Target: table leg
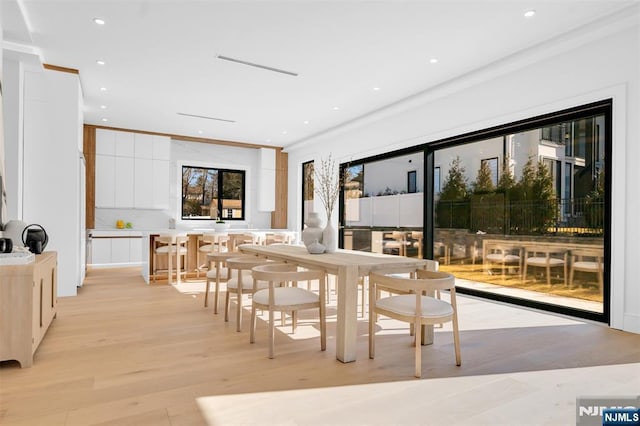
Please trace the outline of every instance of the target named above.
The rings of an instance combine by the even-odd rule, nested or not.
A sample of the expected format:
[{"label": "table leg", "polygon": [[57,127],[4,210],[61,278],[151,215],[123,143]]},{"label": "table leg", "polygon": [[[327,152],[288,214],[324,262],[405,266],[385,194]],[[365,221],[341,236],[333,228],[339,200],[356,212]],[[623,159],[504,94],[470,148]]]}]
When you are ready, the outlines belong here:
[{"label": "table leg", "polygon": [[172,245],[170,242],[168,252],[168,284],[171,285],[172,285],[173,282],[172,277]]},{"label": "table leg", "polygon": [[357,344],[357,312],[358,266],[344,266],[339,268],[337,279],[337,317],[336,356],[339,361],[345,362],[352,362],[356,360]]}]

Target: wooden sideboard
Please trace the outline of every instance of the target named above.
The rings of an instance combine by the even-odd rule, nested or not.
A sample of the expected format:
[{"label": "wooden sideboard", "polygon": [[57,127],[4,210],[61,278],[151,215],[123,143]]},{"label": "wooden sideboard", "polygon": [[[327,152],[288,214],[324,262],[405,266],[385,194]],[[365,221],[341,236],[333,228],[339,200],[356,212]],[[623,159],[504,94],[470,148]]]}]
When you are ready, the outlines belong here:
[{"label": "wooden sideboard", "polygon": [[33,355],[41,342],[49,326],[56,315],[57,297],[57,252],[46,252],[36,256],[34,262],[22,265],[0,265],[0,361],[15,360],[19,362],[22,368],[31,367],[33,362]]}]

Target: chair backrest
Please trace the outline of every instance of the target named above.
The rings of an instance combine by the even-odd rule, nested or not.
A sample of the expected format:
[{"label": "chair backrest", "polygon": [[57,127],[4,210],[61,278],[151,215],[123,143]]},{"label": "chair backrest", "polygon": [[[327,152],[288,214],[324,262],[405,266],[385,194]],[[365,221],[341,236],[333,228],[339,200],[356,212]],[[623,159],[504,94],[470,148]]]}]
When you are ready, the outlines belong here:
[{"label": "chair backrest", "polygon": [[185,245],[188,241],[188,236],[185,234],[161,234],[154,239],[155,244],[159,243],[165,245],[170,244],[174,244]]},{"label": "chair backrest", "polygon": [[306,269],[299,269],[296,265],[284,263],[273,263],[271,264],[265,264],[253,267],[252,270],[252,274],[255,280],[273,282],[292,282],[305,281],[320,280],[324,279],[326,273],[320,270]]},{"label": "chair backrest", "polygon": [[396,240],[404,240],[406,237],[406,232],[402,231],[392,231],[392,238]]},{"label": "chair backrest", "polygon": [[385,275],[373,272],[369,276],[370,283],[375,287],[379,285],[384,288],[394,290],[400,293],[404,293],[411,291],[416,293],[429,292],[439,290],[455,289],[455,279],[453,275],[445,272],[441,272],[421,270],[415,272],[417,278],[408,278],[396,276]]},{"label": "chair backrest", "polygon": [[247,255],[241,256],[229,258],[226,261],[228,269],[243,270],[250,270],[255,267],[261,265],[273,262],[263,258],[258,257],[254,256]]},{"label": "chair backrest", "polygon": [[603,261],[604,253],[604,249],[594,248],[579,248],[577,249],[571,249],[570,251],[572,255],[574,260],[581,260],[585,261],[590,260],[600,263]]},{"label": "chair backrest", "polygon": [[230,238],[228,233],[219,233],[204,233],[201,238],[201,241],[205,244],[210,245],[210,251],[212,252],[221,251],[221,247],[227,247],[227,244]]}]

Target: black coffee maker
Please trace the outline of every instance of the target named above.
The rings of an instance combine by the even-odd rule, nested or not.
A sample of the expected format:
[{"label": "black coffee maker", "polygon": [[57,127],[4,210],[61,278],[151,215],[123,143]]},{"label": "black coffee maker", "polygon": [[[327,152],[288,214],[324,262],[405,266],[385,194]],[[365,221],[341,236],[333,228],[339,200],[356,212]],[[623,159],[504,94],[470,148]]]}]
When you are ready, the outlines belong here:
[{"label": "black coffee maker", "polygon": [[37,254],[41,254],[44,250],[48,242],[48,236],[45,230],[41,225],[35,224],[31,224],[24,228],[22,235],[22,240],[25,246],[27,246],[32,253]]}]

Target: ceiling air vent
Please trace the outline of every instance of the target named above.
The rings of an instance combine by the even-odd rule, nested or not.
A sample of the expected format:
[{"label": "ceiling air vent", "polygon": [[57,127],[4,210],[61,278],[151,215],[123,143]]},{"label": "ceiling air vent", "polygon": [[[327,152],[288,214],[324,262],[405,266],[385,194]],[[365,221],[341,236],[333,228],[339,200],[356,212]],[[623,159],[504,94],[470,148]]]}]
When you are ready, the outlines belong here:
[{"label": "ceiling air vent", "polygon": [[232,62],[262,69],[275,72],[289,75],[294,76],[298,76],[298,73],[293,72],[272,67],[264,65],[254,63],[242,60],[221,55],[217,55],[217,58],[223,60]]},{"label": "ceiling air vent", "polygon": [[235,123],[237,121],[233,120],[206,116],[179,112],[176,114],[183,116],[198,118],[225,122],[231,123]]}]

